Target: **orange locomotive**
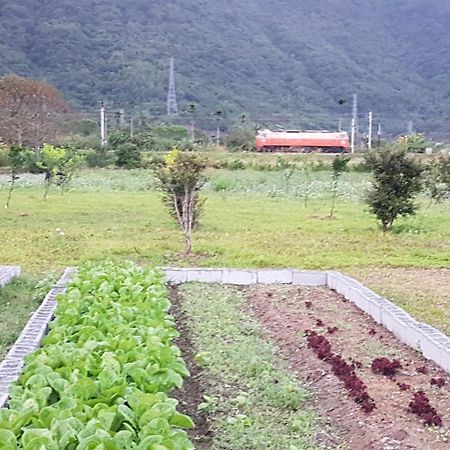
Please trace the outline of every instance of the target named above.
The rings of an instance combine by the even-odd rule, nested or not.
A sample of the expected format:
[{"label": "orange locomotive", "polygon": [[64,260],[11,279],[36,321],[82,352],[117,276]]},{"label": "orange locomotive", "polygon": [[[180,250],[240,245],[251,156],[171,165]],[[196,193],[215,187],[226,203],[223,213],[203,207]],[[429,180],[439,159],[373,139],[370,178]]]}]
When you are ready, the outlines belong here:
[{"label": "orange locomotive", "polygon": [[265,129],[258,131],[256,138],[256,150],[262,152],[292,152],[309,153],[313,152],[334,153],[342,153],[348,151],[350,144],[348,132],[306,131],[293,130],[275,131]]}]

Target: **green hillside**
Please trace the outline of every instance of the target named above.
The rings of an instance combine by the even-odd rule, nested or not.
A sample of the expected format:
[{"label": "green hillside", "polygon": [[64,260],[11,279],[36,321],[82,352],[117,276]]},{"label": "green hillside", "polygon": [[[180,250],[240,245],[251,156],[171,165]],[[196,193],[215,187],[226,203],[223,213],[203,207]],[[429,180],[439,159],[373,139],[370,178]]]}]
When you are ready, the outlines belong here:
[{"label": "green hillside", "polygon": [[229,0],[225,3],[218,0],[77,0],[15,0],[0,7],[0,74],[12,73],[46,79],[55,84],[80,109],[93,112],[100,99],[108,100],[113,106],[142,111],[157,115],[165,112],[169,56],[175,56],[177,90],[180,111],[187,110],[191,104],[196,104],[196,114],[210,117],[218,109],[231,118],[245,113],[261,120],[273,114],[293,114],[301,126],[335,126],[339,115],[348,116],[351,110],[351,95],[358,92],[361,116],[371,109],[386,127],[404,129],[408,120],[413,120],[419,129],[441,130],[450,117],[450,60],[447,56],[450,49],[450,4],[437,0],[304,0],[279,0],[270,2],[263,0]]}]

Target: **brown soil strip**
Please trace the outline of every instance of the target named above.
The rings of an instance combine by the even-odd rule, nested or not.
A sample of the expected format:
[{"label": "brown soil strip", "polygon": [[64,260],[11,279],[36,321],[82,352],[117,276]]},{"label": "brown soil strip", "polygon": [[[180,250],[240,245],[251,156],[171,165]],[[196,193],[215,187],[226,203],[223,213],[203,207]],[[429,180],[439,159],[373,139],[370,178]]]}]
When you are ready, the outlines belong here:
[{"label": "brown soil strip", "polygon": [[207,392],[209,384],[203,370],[196,362],[194,357],[196,352],[191,339],[191,332],[188,325],[187,319],[181,305],[182,298],[176,287],[171,287],[171,301],[172,305],[170,313],[175,319],[177,331],[181,334],[174,342],[180,349],[189,371],[190,375],[184,382],[182,389],[176,390],[170,395],[179,401],[179,411],[184,414],[188,415],[195,423],[195,428],[187,433],[197,449],[208,449],[213,438],[213,434],[211,431],[211,425],[207,414],[198,411],[198,406],[203,400],[203,395]]},{"label": "brown soil strip", "polygon": [[[266,334],[280,349],[280,355],[302,384],[312,392],[311,403],[317,413],[328,420],[351,450],[442,450],[450,448],[450,376],[410,348],[400,343],[394,336],[341,296],[325,288],[313,288],[285,286],[253,286],[248,289],[249,308],[262,324]],[[332,372],[329,364],[317,358],[311,349],[307,347],[304,331],[309,329],[325,334],[335,352],[350,362],[363,365],[355,371],[367,386],[368,393],[376,401],[377,409],[366,415],[347,394],[343,385]],[[423,390],[429,398],[431,404],[443,418],[443,428],[426,428],[418,418],[407,410],[415,392]],[[403,368],[393,379],[372,372],[370,366],[373,359],[383,356],[401,361]],[[447,384],[442,389],[430,385],[431,378],[444,378]],[[406,383],[411,386],[411,390],[401,391],[396,382]],[[428,373],[418,373],[416,369],[425,366]],[[337,331],[331,334],[327,331],[328,327],[338,327]],[[324,322],[323,326],[316,325],[319,318]]]}]

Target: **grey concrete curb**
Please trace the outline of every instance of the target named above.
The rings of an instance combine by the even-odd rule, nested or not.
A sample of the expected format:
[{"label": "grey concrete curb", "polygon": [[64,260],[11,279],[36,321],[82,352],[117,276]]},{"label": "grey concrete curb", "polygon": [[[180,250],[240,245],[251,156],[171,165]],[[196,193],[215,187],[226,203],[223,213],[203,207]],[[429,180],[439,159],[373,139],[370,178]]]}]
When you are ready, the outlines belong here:
[{"label": "grey concrete curb", "polygon": [[9,388],[11,384],[18,379],[23,368],[25,356],[39,348],[42,339],[47,332],[48,324],[52,319],[56,304],[56,298],[58,294],[65,292],[67,284],[76,271],[76,268],[67,268],[62,276],[45,297],[41,304],[28,321],[19,337],[7,354],[5,358],[0,364],[0,408],[7,405]]},{"label": "grey concrete curb", "polygon": [[18,266],[0,266],[0,287],[4,287],[7,283],[11,281],[11,279],[21,274],[21,268]]},{"label": "grey concrete curb", "polygon": [[402,309],[369,289],[355,279],[334,271],[303,271],[291,269],[252,269],[178,268],[160,268],[165,272],[167,281],[173,284],[178,284],[193,281],[239,285],[264,284],[287,284],[309,286],[325,286],[336,291],[354,304],[391,332],[403,343],[421,352],[425,358],[432,360],[450,374],[450,338],[438,330],[424,323],[417,321]]},{"label": "grey concrete curb", "polygon": [[327,275],[325,272],[313,271],[304,271],[289,269],[274,270],[272,269],[261,269],[257,270],[253,269],[211,268],[180,268],[164,267],[159,269],[164,271],[166,275],[167,281],[173,284],[179,284],[192,281],[197,281],[209,283],[220,283],[238,285],[263,284],[289,284],[311,286],[317,286],[326,285]]}]

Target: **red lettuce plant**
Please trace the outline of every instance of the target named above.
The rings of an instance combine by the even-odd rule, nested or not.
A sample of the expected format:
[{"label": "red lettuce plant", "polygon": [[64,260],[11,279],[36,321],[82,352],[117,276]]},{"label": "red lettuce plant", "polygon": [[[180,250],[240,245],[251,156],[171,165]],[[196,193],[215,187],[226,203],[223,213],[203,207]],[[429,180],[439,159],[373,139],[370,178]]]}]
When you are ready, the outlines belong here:
[{"label": "red lettuce plant", "polygon": [[415,414],[423,420],[425,425],[429,425],[442,426],[442,418],[437,412],[430,404],[428,398],[423,391],[419,391],[414,394],[413,400],[409,403],[409,410]]},{"label": "red lettuce plant", "polygon": [[438,387],[442,387],[446,385],[446,382],[444,378],[432,378],[430,381],[431,385],[437,386]]},{"label": "red lettuce plant", "polygon": [[356,375],[354,367],[348,363],[340,356],[333,353],[331,345],[326,337],[308,329],[306,332],[308,345],[319,358],[330,364],[333,372],[344,384],[351,397],[353,397],[354,401],[359,404],[364,412],[368,413],[372,411],[376,408],[375,401],[371,398],[367,392],[367,387],[360,378]]},{"label": "red lettuce plant", "polygon": [[399,360],[390,360],[384,356],[380,358],[376,358],[372,363],[371,367],[374,373],[381,373],[386,376],[392,377],[396,374],[397,370],[403,368]]}]

